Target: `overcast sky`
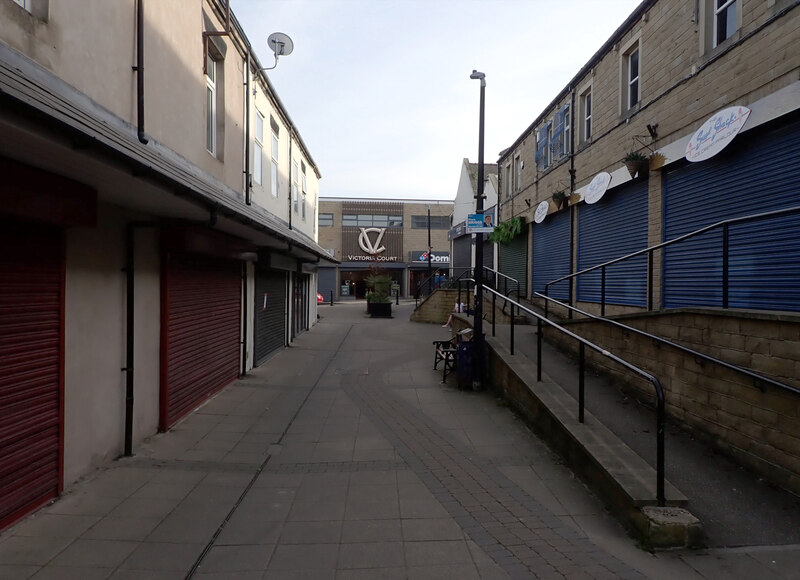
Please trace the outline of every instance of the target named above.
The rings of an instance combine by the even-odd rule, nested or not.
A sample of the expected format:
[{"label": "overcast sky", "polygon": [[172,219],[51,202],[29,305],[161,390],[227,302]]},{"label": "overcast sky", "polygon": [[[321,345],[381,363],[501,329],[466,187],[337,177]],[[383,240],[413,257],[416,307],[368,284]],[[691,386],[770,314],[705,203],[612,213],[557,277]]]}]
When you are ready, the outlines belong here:
[{"label": "overcast sky", "polygon": [[281,58],[276,69],[267,73],[321,173],[320,195],[324,197],[361,197],[437,199],[451,200],[455,197],[462,159],[478,160],[479,81],[468,78],[474,68],[486,74],[485,163],[496,163],[500,151],[511,145],[640,3],[634,0],[231,0],[232,10],[243,27],[263,66],[271,66],[274,60],[266,38],[274,31],[284,32],[294,40],[294,53]]}]

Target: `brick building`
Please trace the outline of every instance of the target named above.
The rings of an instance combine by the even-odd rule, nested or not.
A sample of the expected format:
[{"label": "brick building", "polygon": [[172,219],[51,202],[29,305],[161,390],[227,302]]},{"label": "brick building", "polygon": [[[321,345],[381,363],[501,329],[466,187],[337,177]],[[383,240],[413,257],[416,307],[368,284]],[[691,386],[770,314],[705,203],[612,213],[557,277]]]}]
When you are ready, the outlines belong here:
[{"label": "brick building", "polygon": [[[595,313],[626,316],[626,322],[792,386],[800,387],[800,94],[800,3],[795,0],[644,0],[499,158],[499,222],[520,216],[526,222],[518,247],[500,245],[500,270],[504,270],[504,255],[526,252],[528,297],[543,291]],[[574,327],[649,369],[664,382],[670,415],[705,434],[741,461],[790,489],[800,490],[800,403],[794,390],[754,389],[752,379],[730,378],[692,361],[584,320]],[[705,229],[677,243],[553,284],[554,280]],[[638,154],[645,162],[629,169],[625,162]]]},{"label": "brick building", "polygon": [[[319,244],[341,263],[337,266],[321,266],[319,270],[319,290],[328,301],[332,291],[336,299],[347,297],[363,298],[366,291],[365,278],[372,268],[379,268],[388,272],[399,286],[401,296],[414,296],[420,283],[429,278],[429,272],[447,274],[450,266],[450,255],[448,238],[454,202],[446,201],[321,198],[319,213]],[[427,260],[429,247],[428,240],[429,230],[430,236],[431,260]],[[428,211],[430,211],[430,230],[428,226]]]}]

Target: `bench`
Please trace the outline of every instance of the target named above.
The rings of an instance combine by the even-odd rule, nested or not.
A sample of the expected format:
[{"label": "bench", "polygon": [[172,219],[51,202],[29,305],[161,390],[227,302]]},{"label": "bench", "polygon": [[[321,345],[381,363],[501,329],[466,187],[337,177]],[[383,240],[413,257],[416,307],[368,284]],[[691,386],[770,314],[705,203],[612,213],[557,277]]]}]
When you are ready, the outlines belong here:
[{"label": "bench", "polygon": [[458,348],[458,344],[463,340],[468,340],[472,332],[471,328],[461,330],[448,340],[439,340],[433,341],[434,349],[434,370],[438,370],[438,364],[443,362],[442,379],[441,383],[445,383],[448,375],[456,368]]}]

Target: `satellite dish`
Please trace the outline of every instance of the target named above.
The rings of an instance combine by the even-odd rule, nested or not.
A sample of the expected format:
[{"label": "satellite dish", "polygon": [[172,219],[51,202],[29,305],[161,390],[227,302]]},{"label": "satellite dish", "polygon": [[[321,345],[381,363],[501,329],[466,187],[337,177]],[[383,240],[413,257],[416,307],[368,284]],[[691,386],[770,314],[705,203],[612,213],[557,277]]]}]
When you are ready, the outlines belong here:
[{"label": "satellite dish", "polygon": [[289,36],[283,33],[277,32],[271,34],[268,38],[267,42],[274,53],[276,58],[280,56],[286,56],[291,54],[293,50],[293,42]]}]

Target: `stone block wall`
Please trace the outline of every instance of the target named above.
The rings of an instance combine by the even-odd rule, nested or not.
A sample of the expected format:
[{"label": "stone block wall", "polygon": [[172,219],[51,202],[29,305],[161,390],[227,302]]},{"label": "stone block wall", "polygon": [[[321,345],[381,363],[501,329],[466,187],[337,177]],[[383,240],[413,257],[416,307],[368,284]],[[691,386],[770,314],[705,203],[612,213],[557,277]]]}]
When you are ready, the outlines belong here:
[{"label": "stone block wall", "polygon": [[[704,437],[739,463],[757,472],[773,482],[795,493],[800,493],[800,394],[756,381],[751,378],[623,329],[591,321],[564,321],[567,328],[654,375],[663,385],[669,417]],[[731,312],[682,308],[676,311],[621,317],[620,322],[786,384],[800,391],[800,315]],[[639,398],[651,402],[655,400],[652,386],[601,355],[587,349],[588,364],[618,380]],[[545,330],[546,338],[571,351],[578,351],[574,341],[560,338],[556,332]]]}]

